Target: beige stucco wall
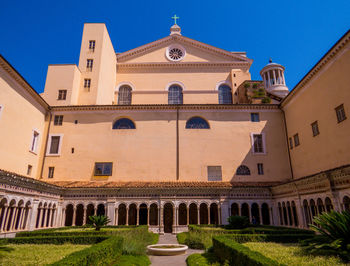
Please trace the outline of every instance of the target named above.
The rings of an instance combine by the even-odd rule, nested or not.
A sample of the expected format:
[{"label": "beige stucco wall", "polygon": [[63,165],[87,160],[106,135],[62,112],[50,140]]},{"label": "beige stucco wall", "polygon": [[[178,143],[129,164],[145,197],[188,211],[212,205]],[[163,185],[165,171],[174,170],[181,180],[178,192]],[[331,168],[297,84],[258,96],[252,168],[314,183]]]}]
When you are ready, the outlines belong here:
[{"label": "beige stucco wall", "polygon": [[[0,168],[23,175],[27,175],[27,171],[28,165],[33,165],[31,177],[38,177],[40,173],[40,160],[43,150],[43,141],[45,137],[45,108],[40,105],[17,81],[0,67],[0,103],[1,107],[0,116],[0,140]],[[40,135],[36,153],[30,152],[30,147],[32,142],[33,130],[38,131]]]},{"label": "beige stucco wall", "polygon": [[[48,156],[45,161],[44,178],[47,178],[49,166],[55,166],[55,175],[54,180],[104,180],[104,178],[94,177],[93,172],[95,162],[113,162],[113,175],[106,180],[113,181],[176,181],[176,110],[155,110],[141,111],[126,111],[92,111],[56,112],[64,115],[64,122],[62,126],[51,126],[50,134],[63,134],[61,156]],[[260,112],[260,110],[231,110],[179,111],[179,176],[181,181],[207,181],[207,165],[222,165],[224,181],[277,181],[284,180],[290,177],[282,115],[279,109],[261,111],[261,123],[250,122],[250,112]],[[251,133],[265,133],[267,155],[253,155],[251,151]],[[186,120],[196,114],[208,119],[211,129],[195,130],[185,129]],[[112,122],[121,117],[127,117],[135,121],[136,130],[112,130]],[[251,169],[252,175],[240,177],[234,175],[237,168],[240,164],[245,164]],[[265,175],[257,175],[257,163],[264,163]],[[74,120],[78,120],[78,124],[74,124]],[[70,152],[74,147],[74,154]]]},{"label": "beige stucco wall", "polygon": [[[349,136],[350,128],[350,89],[349,91],[350,77],[349,73],[350,65],[350,46],[348,42],[347,46],[342,50],[308,82],[305,86],[289,99],[287,103],[283,106],[286,116],[289,137],[293,137],[294,134],[299,133],[300,145],[290,150],[293,169],[295,178],[298,178],[329,169],[344,165],[349,164],[350,152],[350,140]],[[344,104],[345,112],[348,118],[344,121],[338,124],[335,109],[340,104]],[[311,125],[317,119],[320,133],[318,136],[313,137]]]}]

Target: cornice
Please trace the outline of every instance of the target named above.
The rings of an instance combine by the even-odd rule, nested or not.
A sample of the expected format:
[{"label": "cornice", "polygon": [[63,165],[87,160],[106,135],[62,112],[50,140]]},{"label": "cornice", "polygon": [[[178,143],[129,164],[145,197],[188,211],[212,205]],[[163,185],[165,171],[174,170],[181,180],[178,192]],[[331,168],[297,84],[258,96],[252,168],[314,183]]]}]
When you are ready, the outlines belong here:
[{"label": "cornice", "polygon": [[1,55],[0,56],[0,67],[6,71],[14,80],[20,84],[22,88],[23,88],[41,105],[45,110],[49,110],[50,108],[48,104],[34,89],[8,61]]},{"label": "cornice", "polygon": [[348,30],[330,49],[314,66],[299,82],[281,102],[281,106],[284,107],[293,97],[296,94],[312,80],[326,65],[330,63],[341,50],[349,43],[350,39],[350,30]]},{"label": "cornice", "polygon": [[52,111],[102,111],[125,110],[186,110],[244,110],[257,109],[274,110],[279,109],[279,104],[234,104],[230,105],[214,104],[187,104],[179,105],[157,104],[153,104],[151,105],[93,105],[59,106],[51,106]]}]

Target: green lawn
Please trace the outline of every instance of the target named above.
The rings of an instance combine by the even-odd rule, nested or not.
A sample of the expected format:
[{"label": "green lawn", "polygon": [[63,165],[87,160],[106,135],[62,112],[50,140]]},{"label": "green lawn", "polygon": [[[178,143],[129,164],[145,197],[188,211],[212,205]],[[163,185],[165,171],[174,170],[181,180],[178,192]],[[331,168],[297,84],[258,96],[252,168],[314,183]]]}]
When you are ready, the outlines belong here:
[{"label": "green lawn", "polygon": [[9,265],[44,265],[55,262],[61,259],[67,255],[74,252],[90,247],[90,245],[83,245],[65,244],[61,245],[43,244],[41,245],[37,244],[33,245],[29,244],[11,244],[0,247],[0,265],[8,266]]},{"label": "green lawn", "polygon": [[281,244],[269,242],[249,242],[242,244],[248,247],[252,250],[259,252],[265,256],[277,261],[282,264],[296,266],[311,266],[341,265],[345,265],[340,259],[333,257],[316,256],[308,255],[303,253],[301,248],[296,244]]}]

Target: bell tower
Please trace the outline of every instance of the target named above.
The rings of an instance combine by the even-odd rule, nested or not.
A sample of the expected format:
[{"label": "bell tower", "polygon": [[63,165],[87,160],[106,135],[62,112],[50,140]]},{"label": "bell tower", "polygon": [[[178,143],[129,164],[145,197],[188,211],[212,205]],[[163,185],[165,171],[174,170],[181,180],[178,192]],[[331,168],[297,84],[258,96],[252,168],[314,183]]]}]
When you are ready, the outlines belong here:
[{"label": "bell tower", "polygon": [[289,92],[288,88],[286,85],[284,76],[284,72],[285,68],[281,65],[276,63],[273,63],[271,59],[270,59],[268,64],[260,71],[260,74],[262,78],[267,92],[268,92],[274,95],[282,98],[286,97]]}]

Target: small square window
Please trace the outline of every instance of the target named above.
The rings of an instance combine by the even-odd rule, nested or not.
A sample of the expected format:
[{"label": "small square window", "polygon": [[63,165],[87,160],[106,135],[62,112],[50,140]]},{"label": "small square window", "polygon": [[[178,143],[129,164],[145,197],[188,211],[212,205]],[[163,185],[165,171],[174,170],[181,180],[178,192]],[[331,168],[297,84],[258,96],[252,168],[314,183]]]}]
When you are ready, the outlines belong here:
[{"label": "small square window", "polygon": [[347,118],[345,112],[345,110],[343,104],[341,104],[341,105],[335,108],[337,118],[338,122],[339,123],[343,121]]},{"label": "small square window", "polygon": [[264,175],[263,163],[262,165],[262,163],[258,163],[257,165],[258,171],[258,175]]},{"label": "small square window", "polygon": [[39,133],[37,131],[33,130],[32,140],[31,143],[30,147],[30,151],[35,153],[37,152],[37,148],[39,139]]},{"label": "small square window", "polygon": [[61,126],[63,122],[63,115],[55,115],[54,118],[54,125],[59,126]]},{"label": "small square window", "polygon": [[208,181],[222,181],[222,170],[221,166],[209,166],[207,167],[208,177]]},{"label": "small square window", "polygon": [[27,170],[27,175],[30,176],[32,172],[32,165],[28,165]]},{"label": "small square window", "polygon": [[84,87],[86,90],[87,88],[89,92],[89,90],[91,85],[91,79],[84,79]]},{"label": "small square window", "polygon": [[296,134],[292,137],[294,138],[294,143],[295,147],[299,146],[300,144],[299,138],[298,134]]},{"label": "small square window", "polygon": [[293,141],[291,137],[289,139],[289,143],[290,149],[293,149]]},{"label": "small square window", "polygon": [[95,167],[94,174],[96,176],[111,176],[112,174],[112,169],[113,163],[109,162],[105,163],[95,163]]},{"label": "small square window", "polygon": [[67,90],[59,90],[58,93],[58,100],[66,100]]},{"label": "small square window", "polygon": [[313,135],[314,136],[320,135],[319,134],[318,121],[316,121],[311,124]]},{"label": "small square window", "polygon": [[56,168],[52,167],[49,167],[48,176],[48,178],[53,178],[54,176],[54,169]]},{"label": "small square window", "polygon": [[89,50],[93,52],[94,52],[95,48],[95,40],[90,40],[89,43]]},{"label": "small square window", "polygon": [[251,121],[254,122],[260,122],[260,120],[259,113],[251,113]]},{"label": "small square window", "polygon": [[87,59],[87,71],[92,71],[93,65],[93,59]]}]

